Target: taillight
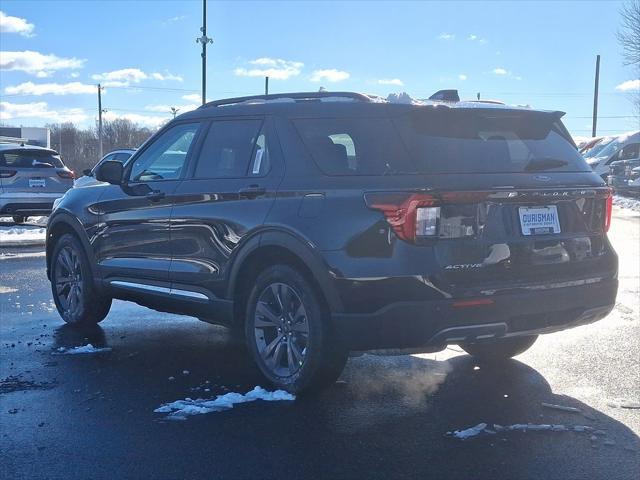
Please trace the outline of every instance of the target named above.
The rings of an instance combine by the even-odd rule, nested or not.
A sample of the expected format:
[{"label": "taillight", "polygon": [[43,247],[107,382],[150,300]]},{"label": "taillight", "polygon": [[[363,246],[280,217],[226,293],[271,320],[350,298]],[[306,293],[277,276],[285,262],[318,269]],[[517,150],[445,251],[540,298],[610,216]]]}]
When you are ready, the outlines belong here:
[{"label": "taillight", "polygon": [[74,179],[75,177],[74,172],[69,170],[58,170],[57,173],[59,177],[67,179]]},{"label": "taillight", "polygon": [[15,176],[17,172],[16,170],[0,170],[0,178],[9,178]]},{"label": "taillight", "polygon": [[436,199],[432,196],[427,194],[377,193],[369,193],[364,197],[369,207],[381,211],[389,224],[400,239],[412,241],[420,237],[432,237],[437,235],[437,227],[441,209],[436,205]]},{"label": "taillight", "polygon": [[610,188],[608,194],[605,200],[605,204],[604,231],[608,232],[611,225],[612,212],[613,202],[613,198],[612,191]]}]

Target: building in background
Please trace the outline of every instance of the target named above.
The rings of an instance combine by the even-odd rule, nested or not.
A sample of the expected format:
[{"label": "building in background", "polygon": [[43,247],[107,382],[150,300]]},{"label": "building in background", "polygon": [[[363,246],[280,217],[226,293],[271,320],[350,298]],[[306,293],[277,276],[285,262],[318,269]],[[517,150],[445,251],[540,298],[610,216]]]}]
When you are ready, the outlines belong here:
[{"label": "building in background", "polygon": [[50,139],[50,129],[42,127],[0,127],[0,143],[23,143],[47,148],[51,148]]}]

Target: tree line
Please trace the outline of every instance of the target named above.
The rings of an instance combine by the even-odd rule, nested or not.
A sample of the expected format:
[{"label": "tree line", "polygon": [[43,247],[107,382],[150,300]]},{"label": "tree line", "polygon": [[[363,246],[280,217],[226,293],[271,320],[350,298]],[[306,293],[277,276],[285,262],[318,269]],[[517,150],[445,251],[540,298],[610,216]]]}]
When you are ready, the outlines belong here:
[{"label": "tree line", "polygon": [[[51,148],[60,153],[65,164],[79,176],[83,170],[92,168],[99,161],[99,143],[97,126],[81,129],[69,121],[68,123],[50,124],[45,126],[50,129]],[[113,150],[125,148],[137,148],[149,138],[154,132],[150,128],[140,126],[127,119],[114,119],[116,120],[103,122],[103,155]]]}]

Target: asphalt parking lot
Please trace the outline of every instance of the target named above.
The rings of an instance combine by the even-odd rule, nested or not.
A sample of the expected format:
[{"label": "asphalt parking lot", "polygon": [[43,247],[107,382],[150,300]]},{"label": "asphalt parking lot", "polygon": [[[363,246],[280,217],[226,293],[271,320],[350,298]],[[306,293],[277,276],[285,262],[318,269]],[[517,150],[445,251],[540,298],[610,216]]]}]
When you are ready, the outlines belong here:
[{"label": "asphalt parking lot", "polygon": [[[610,237],[620,256],[620,288],[617,309],[602,322],[543,337],[528,352],[501,366],[478,365],[455,346],[439,354],[390,356],[368,354],[351,358],[341,379],[324,393],[291,401],[246,403],[227,410],[173,421],[153,411],[164,403],[186,398],[213,397],[230,392],[244,393],[264,383],[242,346],[231,340],[225,330],[188,318],[159,313],[117,300],[106,320],[97,328],[79,332],[63,324],[54,307],[44,269],[44,258],[39,247],[6,249],[0,257],[0,477],[8,479],[153,479],[316,478],[635,479],[640,471],[640,393],[640,213],[616,208]],[[514,431],[483,435],[463,442],[445,433],[483,423],[500,425],[533,424],[587,427],[584,431]],[[61,355],[59,350],[90,344],[106,351],[87,355]],[[571,412],[542,406],[543,402],[578,409]]]}]

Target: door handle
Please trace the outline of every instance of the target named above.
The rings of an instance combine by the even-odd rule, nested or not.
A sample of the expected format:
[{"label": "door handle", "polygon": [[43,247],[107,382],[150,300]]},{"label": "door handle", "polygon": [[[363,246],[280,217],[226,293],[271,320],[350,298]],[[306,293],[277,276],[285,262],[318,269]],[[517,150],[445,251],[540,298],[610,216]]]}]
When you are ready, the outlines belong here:
[{"label": "door handle", "polygon": [[266,189],[257,185],[251,185],[247,187],[241,188],[238,192],[240,197],[251,198],[255,198],[262,195],[266,194]]},{"label": "door handle", "polygon": [[155,190],[146,194],[146,198],[153,202],[159,201],[165,197],[165,193],[163,191]]}]

